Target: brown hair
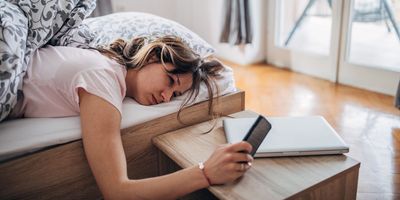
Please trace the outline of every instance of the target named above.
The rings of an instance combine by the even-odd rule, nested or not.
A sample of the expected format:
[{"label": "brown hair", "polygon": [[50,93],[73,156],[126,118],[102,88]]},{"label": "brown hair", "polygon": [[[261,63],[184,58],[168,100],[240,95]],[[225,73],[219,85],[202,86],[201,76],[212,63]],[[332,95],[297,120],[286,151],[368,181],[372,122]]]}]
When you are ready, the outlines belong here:
[{"label": "brown hair", "polygon": [[99,47],[97,50],[108,57],[114,59],[120,64],[126,66],[127,69],[135,69],[139,70],[148,64],[156,62],[165,65],[165,63],[171,63],[174,67],[173,71],[167,71],[172,74],[184,74],[191,73],[193,76],[193,83],[189,91],[189,94],[182,104],[178,112],[178,120],[183,123],[180,118],[180,114],[184,107],[195,100],[199,93],[200,85],[203,81],[206,86],[208,91],[209,103],[208,102],[209,115],[215,117],[213,100],[215,88],[217,96],[219,93],[215,78],[219,76],[219,72],[223,67],[221,63],[210,57],[203,59],[197,54],[192,51],[181,39],[173,36],[165,36],[151,41],[144,37],[133,38],[130,42],[128,42],[122,39],[117,39],[106,47]]}]

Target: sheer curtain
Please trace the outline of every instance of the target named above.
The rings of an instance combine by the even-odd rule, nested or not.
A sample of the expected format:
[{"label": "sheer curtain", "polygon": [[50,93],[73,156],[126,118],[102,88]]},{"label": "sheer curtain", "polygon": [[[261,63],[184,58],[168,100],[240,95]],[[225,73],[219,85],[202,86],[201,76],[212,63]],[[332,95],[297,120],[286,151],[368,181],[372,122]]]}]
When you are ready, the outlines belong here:
[{"label": "sheer curtain", "polygon": [[225,16],[224,23],[220,39],[220,42],[224,43],[228,43],[236,45],[251,43],[252,41],[252,34],[253,36],[250,17],[249,4],[249,0],[225,0],[225,7],[224,5],[225,12]]}]

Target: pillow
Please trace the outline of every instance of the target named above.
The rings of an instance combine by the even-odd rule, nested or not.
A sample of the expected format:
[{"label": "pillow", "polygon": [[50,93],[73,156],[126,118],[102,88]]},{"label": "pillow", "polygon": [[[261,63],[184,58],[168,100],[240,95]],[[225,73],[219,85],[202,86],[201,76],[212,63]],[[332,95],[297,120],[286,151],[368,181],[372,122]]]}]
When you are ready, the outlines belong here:
[{"label": "pillow", "polygon": [[88,18],[83,21],[83,24],[88,26],[91,31],[96,35],[95,44],[98,45],[104,45],[110,43],[116,39],[121,38],[128,40],[132,39],[134,37],[148,37],[149,39],[153,39],[168,35],[172,35],[181,38],[192,50],[203,58],[208,56],[215,52],[211,45],[209,44],[197,35],[185,27],[173,21],[157,16],[151,14],[136,12],[123,12],[121,13],[116,13],[104,16],[92,18]]}]

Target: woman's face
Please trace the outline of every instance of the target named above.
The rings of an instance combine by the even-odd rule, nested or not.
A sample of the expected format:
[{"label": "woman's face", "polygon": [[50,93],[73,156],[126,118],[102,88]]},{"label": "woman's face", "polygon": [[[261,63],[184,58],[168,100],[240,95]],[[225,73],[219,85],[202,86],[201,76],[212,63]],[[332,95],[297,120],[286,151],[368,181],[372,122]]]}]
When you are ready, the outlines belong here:
[{"label": "woman's face", "polygon": [[[192,84],[192,74],[171,74],[166,71],[173,71],[174,67],[171,63],[166,63],[165,66],[159,63],[152,63],[143,67],[139,70],[128,70],[127,81],[127,95],[132,97],[139,103],[145,105],[152,105],[170,101],[172,97],[181,95],[188,90],[189,90]],[[133,73],[133,76],[128,75]]]}]

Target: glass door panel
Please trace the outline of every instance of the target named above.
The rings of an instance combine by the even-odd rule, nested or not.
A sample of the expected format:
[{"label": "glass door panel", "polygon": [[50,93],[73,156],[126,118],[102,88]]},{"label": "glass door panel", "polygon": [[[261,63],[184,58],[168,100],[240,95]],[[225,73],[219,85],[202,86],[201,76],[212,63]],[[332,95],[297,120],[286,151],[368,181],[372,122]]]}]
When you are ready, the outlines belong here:
[{"label": "glass door panel", "polygon": [[365,66],[385,69],[400,72],[400,26],[399,22],[400,14],[400,1],[384,0],[355,0],[352,5],[350,16],[350,40],[347,58],[348,62]]},{"label": "glass door panel", "polygon": [[332,21],[332,10],[331,1],[325,0],[282,0],[280,7],[280,26],[277,40],[276,40],[279,46],[289,48],[293,50],[302,51],[318,54],[329,55],[330,48]]},{"label": "glass door panel", "polygon": [[400,45],[399,4],[400,0],[350,0],[344,2],[343,11],[342,36],[338,69],[338,82],[369,90],[391,95],[395,95],[400,78]]},{"label": "glass door panel", "polygon": [[270,0],[268,4],[267,61],[273,65],[286,67],[294,71],[337,82],[369,90],[391,95],[395,94],[399,83],[400,75],[400,0]]},{"label": "glass door panel", "polygon": [[286,67],[294,71],[329,80],[336,81],[337,77],[337,71],[339,40],[339,29],[341,17],[337,12],[342,5],[341,1],[335,0],[276,0],[272,1],[268,1],[269,10],[267,40],[267,61],[272,64],[279,66]]}]

